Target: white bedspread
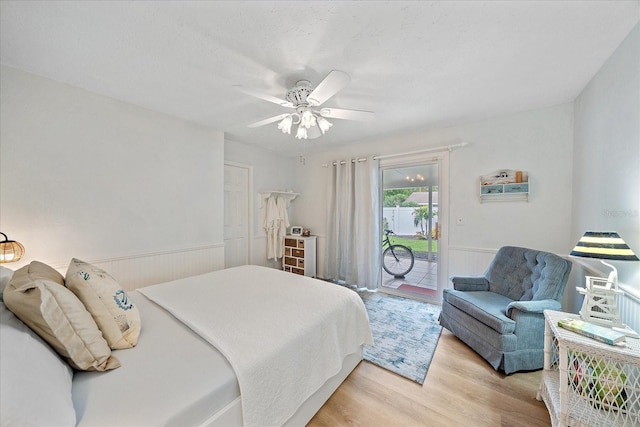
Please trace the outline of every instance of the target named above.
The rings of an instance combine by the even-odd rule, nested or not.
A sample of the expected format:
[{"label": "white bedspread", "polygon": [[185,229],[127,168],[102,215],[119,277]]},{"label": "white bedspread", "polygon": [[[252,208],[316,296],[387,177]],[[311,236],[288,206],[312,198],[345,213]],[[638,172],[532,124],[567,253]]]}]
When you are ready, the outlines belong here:
[{"label": "white bedspread", "polygon": [[282,425],[293,415],[299,406],[331,377],[340,371],[344,356],[356,352],[361,344],[373,344],[365,306],[356,293],[343,287],[265,267],[253,266],[242,266],[139,289],[141,293],[167,310],[223,353],[235,370],[241,392],[244,422],[248,426],[271,426]]}]

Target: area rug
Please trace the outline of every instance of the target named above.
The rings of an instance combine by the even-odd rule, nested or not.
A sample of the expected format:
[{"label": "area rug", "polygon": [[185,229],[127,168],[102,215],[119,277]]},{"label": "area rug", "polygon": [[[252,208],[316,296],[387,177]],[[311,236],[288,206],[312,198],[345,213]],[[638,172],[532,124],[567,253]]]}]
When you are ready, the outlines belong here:
[{"label": "area rug", "polygon": [[368,313],[374,341],[374,346],[364,346],[364,359],[376,365],[400,375],[418,383],[423,384],[440,336],[442,328],[437,321],[440,311],[440,306],[377,292],[358,292],[365,304]]}]

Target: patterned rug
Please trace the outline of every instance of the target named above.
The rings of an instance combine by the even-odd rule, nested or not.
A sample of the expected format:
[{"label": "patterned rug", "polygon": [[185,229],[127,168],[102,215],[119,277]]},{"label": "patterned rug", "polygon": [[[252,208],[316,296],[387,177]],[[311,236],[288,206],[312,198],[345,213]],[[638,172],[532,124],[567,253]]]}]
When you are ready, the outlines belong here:
[{"label": "patterned rug", "polygon": [[368,313],[374,340],[374,346],[365,346],[364,353],[364,359],[374,364],[421,384],[423,384],[425,378],[441,333],[442,328],[437,321],[441,310],[440,306],[382,293],[358,292],[365,304]]}]

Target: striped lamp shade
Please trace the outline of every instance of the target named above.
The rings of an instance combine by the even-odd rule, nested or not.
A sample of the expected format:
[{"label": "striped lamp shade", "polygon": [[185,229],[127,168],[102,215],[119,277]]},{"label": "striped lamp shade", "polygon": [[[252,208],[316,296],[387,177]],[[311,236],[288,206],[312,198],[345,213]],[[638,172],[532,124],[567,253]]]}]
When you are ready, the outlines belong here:
[{"label": "striped lamp shade", "polygon": [[625,261],[638,261],[639,259],[620,236],[615,232],[585,232],[570,254],[574,256],[602,259]]}]

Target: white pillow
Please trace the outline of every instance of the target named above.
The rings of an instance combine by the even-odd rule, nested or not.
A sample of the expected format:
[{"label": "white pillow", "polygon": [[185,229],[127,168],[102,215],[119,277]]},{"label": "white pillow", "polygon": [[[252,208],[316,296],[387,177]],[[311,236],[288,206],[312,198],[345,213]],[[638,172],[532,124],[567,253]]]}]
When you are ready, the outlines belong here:
[{"label": "white pillow", "polygon": [[10,269],[3,266],[0,266],[0,301],[4,300],[2,298],[2,294],[7,283],[8,283],[12,276],[14,271]]},{"label": "white pillow", "polygon": [[91,315],[80,300],[68,289],[64,286],[64,279],[57,271],[43,263],[33,261],[29,264],[17,270],[3,292],[4,302],[7,308],[49,344],[74,368],[81,370],[96,370],[101,371],[118,368],[120,364],[116,358],[111,355],[111,350]]},{"label": "white pillow", "polygon": [[138,308],[132,302],[117,281],[103,270],[90,264],[74,258],[71,262],[66,273],[65,284],[82,302],[94,319],[111,349],[127,349],[136,345],[140,334],[141,326],[140,314]]},{"label": "white pillow", "polygon": [[0,303],[0,425],[5,426],[75,426],[76,418],[72,400],[72,370],[43,340],[8,310],[4,304]]}]

